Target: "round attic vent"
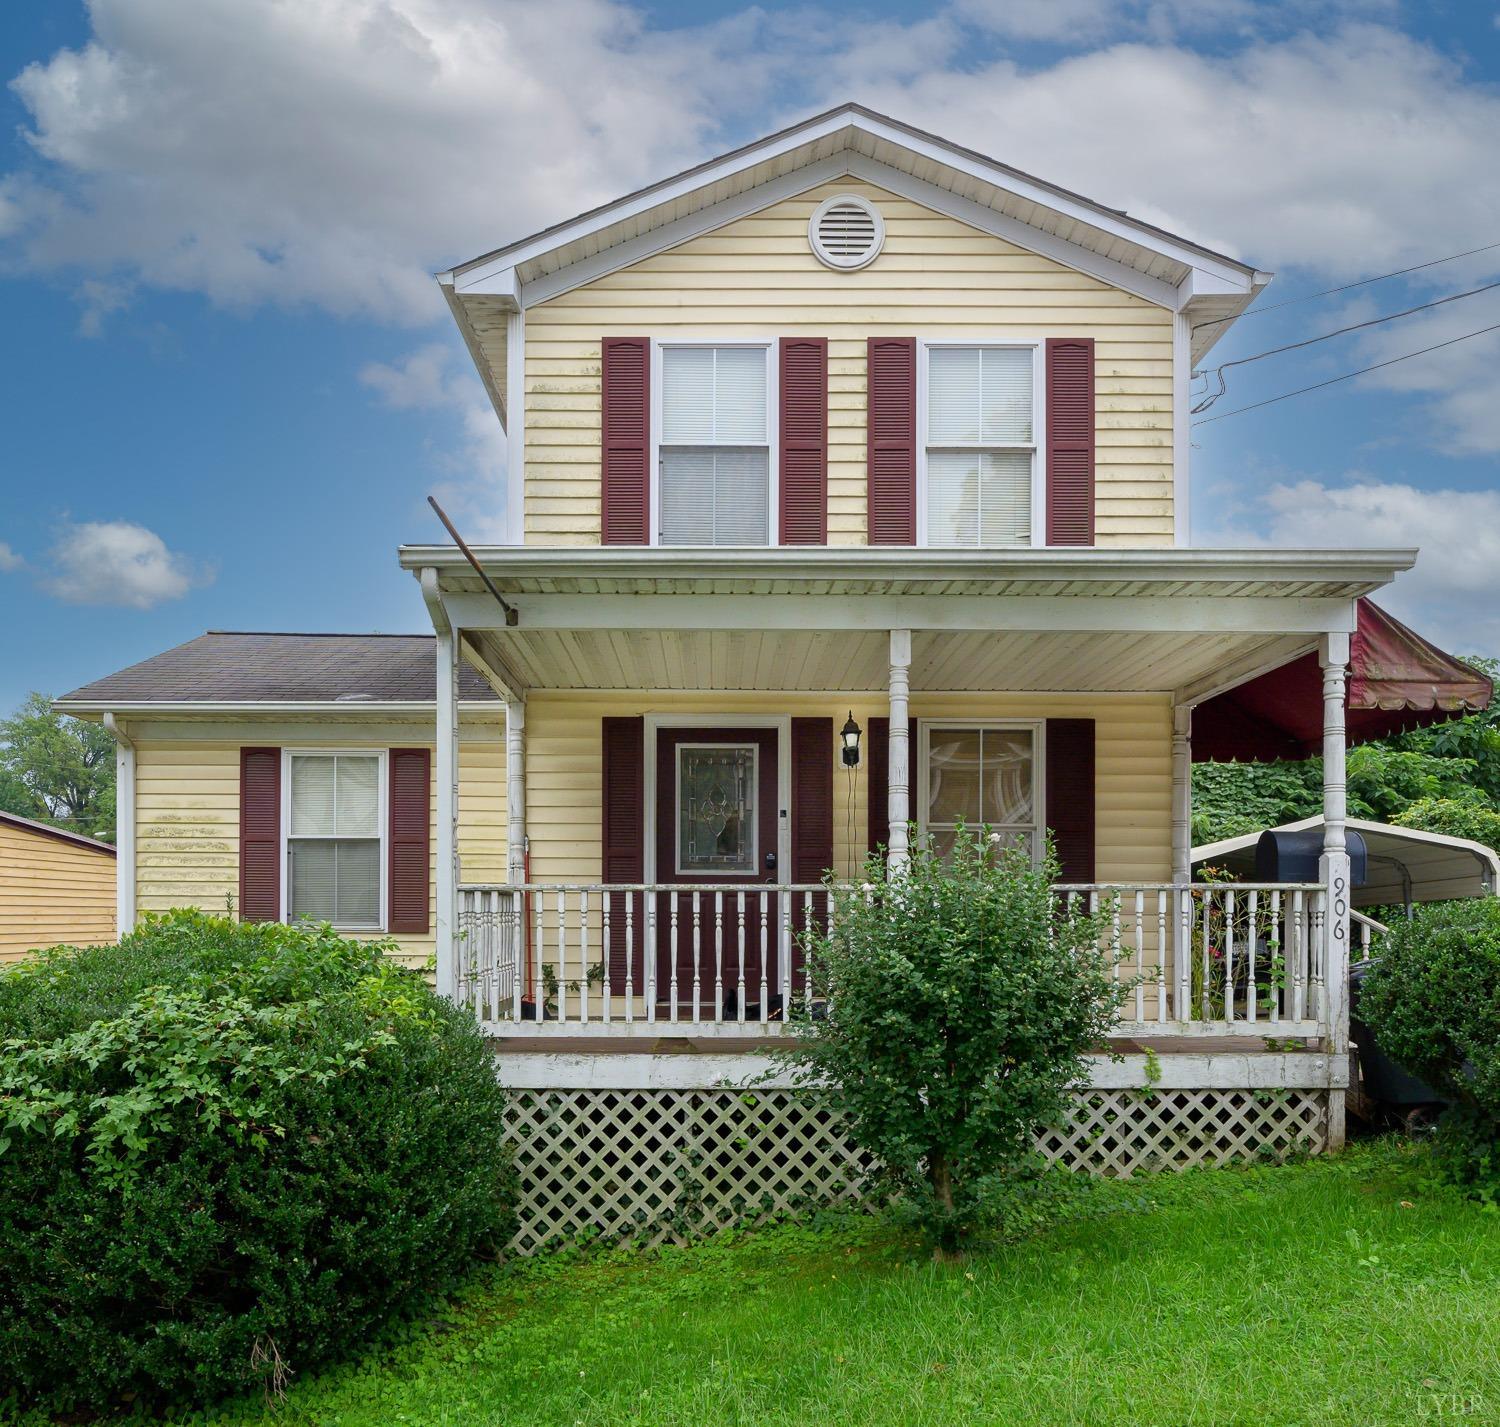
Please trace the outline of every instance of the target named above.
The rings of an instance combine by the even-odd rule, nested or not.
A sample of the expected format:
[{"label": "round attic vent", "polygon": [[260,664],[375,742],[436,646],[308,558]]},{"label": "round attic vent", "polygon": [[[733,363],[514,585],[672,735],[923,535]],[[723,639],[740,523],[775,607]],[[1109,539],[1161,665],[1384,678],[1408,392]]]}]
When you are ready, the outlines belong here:
[{"label": "round attic vent", "polygon": [[844,271],[853,271],[867,266],[880,254],[885,235],[885,225],[877,208],[865,198],[853,196],[839,196],[823,202],[812,215],[809,226],[809,242],[816,256],[827,266]]}]

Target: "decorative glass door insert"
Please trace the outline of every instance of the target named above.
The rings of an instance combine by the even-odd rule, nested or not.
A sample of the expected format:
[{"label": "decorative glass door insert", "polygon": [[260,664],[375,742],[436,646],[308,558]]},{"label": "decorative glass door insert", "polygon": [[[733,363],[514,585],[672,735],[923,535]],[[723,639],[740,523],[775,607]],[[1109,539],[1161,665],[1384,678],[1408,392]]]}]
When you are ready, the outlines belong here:
[{"label": "decorative glass door insert", "polygon": [[754,874],[757,869],[757,823],[756,804],[758,748],[753,744],[681,744],[677,745],[676,874],[742,876]]}]

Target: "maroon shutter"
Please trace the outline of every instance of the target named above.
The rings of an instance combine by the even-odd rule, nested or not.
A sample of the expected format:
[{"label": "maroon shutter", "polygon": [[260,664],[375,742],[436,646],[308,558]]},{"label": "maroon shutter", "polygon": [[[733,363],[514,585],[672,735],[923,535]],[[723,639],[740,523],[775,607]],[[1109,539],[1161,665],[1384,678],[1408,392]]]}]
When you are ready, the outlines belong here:
[{"label": "maroon shutter", "polygon": [[833,820],[834,734],[831,719],[794,717],[791,721],[792,797],[791,875],[787,880],[800,884],[818,883],[833,864]]},{"label": "maroon shutter", "polygon": [[281,752],[279,748],[242,747],[240,759],[240,807],[239,912],[241,921],[274,922],[281,918]]},{"label": "maroon shutter", "polygon": [[[643,717],[605,717],[602,721],[602,767],[603,797],[601,843],[603,881],[607,884],[638,884],[644,881],[644,768],[645,726]],[[610,978],[612,995],[622,995],[626,984],[627,948],[627,915],[625,894],[610,895]],[[642,899],[638,894],[632,900],[635,987],[645,987],[642,974],[645,927]]]},{"label": "maroon shutter", "polygon": [[602,544],[649,544],[650,378],[650,341],[645,337],[603,338],[601,356],[601,466]]},{"label": "maroon shutter", "polygon": [[779,435],[779,516],[780,544],[827,544],[828,405],[828,355],[826,338],[781,338],[779,356],[780,406]]},{"label": "maroon shutter", "polygon": [[888,782],[889,736],[890,721],[888,717],[872,717],[869,721],[865,739],[864,755],[867,772],[867,848],[872,852],[889,844]]},{"label": "maroon shutter", "polygon": [[1066,883],[1087,883],[1095,881],[1096,804],[1095,783],[1095,721],[1091,719],[1047,719],[1045,729],[1045,777],[1044,800],[1047,827],[1051,830],[1061,868],[1061,880]]},{"label": "maroon shutter", "polygon": [[868,544],[914,545],[916,540],[916,346],[914,338],[869,338],[867,346],[867,460]]},{"label": "maroon shutter", "polygon": [[430,883],[430,750],[423,748],[390,749],[389,758],[389,930],[394,933],[425,934],[429,931]]},{"label": "maroon shutter", "polygon": [[1049,546],[1090,546],[1094,545],[1095,391],[1094,341],[1090,338],[1048,338],[1046,345],[1046,541]]}]

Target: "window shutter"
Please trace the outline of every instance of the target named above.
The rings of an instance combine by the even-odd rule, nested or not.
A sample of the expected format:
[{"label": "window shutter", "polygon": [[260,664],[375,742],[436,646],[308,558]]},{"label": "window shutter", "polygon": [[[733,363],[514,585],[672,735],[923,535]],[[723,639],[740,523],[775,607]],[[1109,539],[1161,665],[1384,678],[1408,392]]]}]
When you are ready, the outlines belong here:
[{"label": "window shutter", "polygon": [[792,821],[791,874],[789,880],[800,884],[817,883],[833,865],[833,821],[834,733],[831,718],[791,718],[792,799],[791,814]]},{"label": "window shutter", "polygon": [[823,338],[782,338],[780,342],[779,501],[780,544],[827,544],[828,388],[827,340]]},{"label": "window shutter", "polygon": [[868,723],[864,755],[867,774],[867,849],[872,853],[889,842],[888,782],[890,721],[888,717],[872,717]]},{"label": "window shutter", "polygon": [[1046,539],[1049,546],[1092,546],[1095,542],[1095,375],[1094,342],[1091,338],[1048,338],[1046,345]]},{"label": "window shutter", "polygon": [[274,922],[281,918],[281,752],[279,748],[242,747],[240,761],[239,919],[249,922]]},{"label": "window shutter", "polygon": [[1051,830],[1061,869],[1061,880],[1066,883],[1086,883],[1095,881],[1096,809],[1095,776],[1095,721],[1091,719],[1050,719],[1046,720],[1045,778],[1044,801],[1047,827]]},{"label": "window shutter", "polygon": [[650,342],[646,337],[603,338],[601,354],[601,466],[602,544],[649,544],[650,378]]},{"label": "window shutter", "polygon": [[867,345],[867,458],[868,544],[914,545],[916,540],[916,344],[914,338],[869,338]]},{"label": "window shutter", "polygon": [[[602,763],[603,797],[601,840],[603,881],[608,884],[640,884],[644,879],[644,719],[640,717],[605,717],[602,721]],[[629,944],[626,933],[626,894],[609,895],[610,929],[610,978],[612,995],[624,995]],[[646,932],[642,900],[639,894],[632,897],[634,981],[636,988],[645,988],[643,951]]]},{"label": "window shutter", "polygon": [[389,930],[394,933],[425,934],[429,931],[430,885],[430,750],[423,748],[390,749],[388,810],[389,830]]}]

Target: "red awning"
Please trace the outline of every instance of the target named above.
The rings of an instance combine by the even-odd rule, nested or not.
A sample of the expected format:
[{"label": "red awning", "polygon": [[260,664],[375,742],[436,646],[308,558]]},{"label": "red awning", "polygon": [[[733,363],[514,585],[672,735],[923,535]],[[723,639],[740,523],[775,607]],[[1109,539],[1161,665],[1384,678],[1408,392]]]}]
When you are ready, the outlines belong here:
[{"label": "red awning", "polygon": [[[1357,629],[1352,638],[1347,698],[1347,738],[1350,746],[1486,709],[1493,695],[1493,683],[1479,671],[1440,650],[1366,599],[1358,600]],[[1204,702],[1193,711],[1192,743],[1194,761],[1262,761],[1303,758],[1322,752],[1322,675],[1316,654],[1311,653]]]}]

